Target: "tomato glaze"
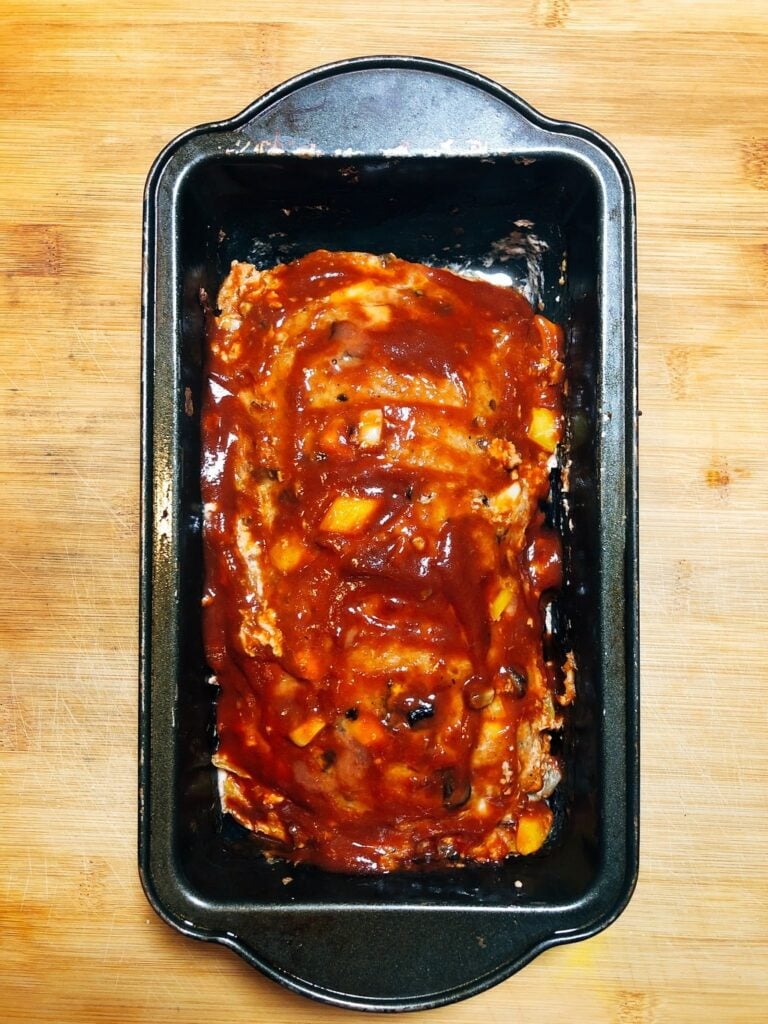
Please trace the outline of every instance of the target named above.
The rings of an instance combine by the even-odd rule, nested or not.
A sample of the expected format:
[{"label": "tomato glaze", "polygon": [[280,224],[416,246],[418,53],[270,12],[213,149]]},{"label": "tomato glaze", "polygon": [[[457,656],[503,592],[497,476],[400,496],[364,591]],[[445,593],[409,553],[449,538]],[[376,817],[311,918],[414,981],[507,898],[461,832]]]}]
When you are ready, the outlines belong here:
[{"label": "tomato glaze", "polygon": [[558,689],[561,667],[544,659],[541,596],[561,586],[561,545],[543,516],[554,455],[563,437],[563,334],[514,290],[388,257],[320,251],[266,272],[234,263],[209,326],[206,388],[202,417],[202,493],[205,506],[204,641],[218,687],[216,764],[223,773],[223,808],[259,835],[272,853],[337,871],[384,871],[467,861],[491,861],[540,848],[552,823],[547,799],[560,774],[549,748],[550,732],[560,727]]}]

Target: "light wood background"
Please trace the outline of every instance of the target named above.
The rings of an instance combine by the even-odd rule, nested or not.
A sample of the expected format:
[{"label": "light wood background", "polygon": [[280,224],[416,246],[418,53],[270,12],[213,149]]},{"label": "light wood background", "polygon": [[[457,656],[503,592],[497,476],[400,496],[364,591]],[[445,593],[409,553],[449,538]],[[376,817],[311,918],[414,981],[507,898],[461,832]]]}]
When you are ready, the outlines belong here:
[{"label": "light wood background", "polygon": [[140,245],[142,188],[151,162],[164,143],[192,124],[232,115],[268,88],[316,64],[364,53],[416,53],[467,65],[506,84],[546,114],[594,126],[618,146],[632,167],[638,190],[640,280],[643,791],[641,877],[635,897],[620,921],[594,940],[547,952],[515,977],[481,997],[428,1014],[430,1022],[582,1021],[592,1023],[768,1021],[768,805],[766,445],[768,441],[768,5],[764,0],[374,0],[297,0],[288,6],[256,0],[3,0],[0,4],[0,612],[2,627],[0,702],[0,1017],[3,1022],[328,1022],[367,1018],[307,1002],[276,987],[224,949],[182,938],[157,919],[142,895],[136,868],[136,778]]}]

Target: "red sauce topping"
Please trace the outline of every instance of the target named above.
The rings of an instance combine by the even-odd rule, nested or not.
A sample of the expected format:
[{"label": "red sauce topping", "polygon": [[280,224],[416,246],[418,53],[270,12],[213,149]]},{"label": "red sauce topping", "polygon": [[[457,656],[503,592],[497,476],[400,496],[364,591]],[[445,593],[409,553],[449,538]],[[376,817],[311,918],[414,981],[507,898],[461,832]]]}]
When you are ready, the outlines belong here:
[{"label": "red sauce topping", "polygon": [[214,761],[224,771],[223,806],[283,856],[336,870],[377,871],[458,860],[492,861],[539,848],[552,824],[547,798],[560,776],[548,735],[561,724],[553,700],[561,670],[542,655],[541,595],[561,585],[560,543],[543,521],[551,457],[562,437],[562,333],[515,291],[399,260],[351,253],[318,252],[261,274],[246,264],[235,264],[219,295],[220,312],[209,331],[208,380],[202,420],[206,574],[204,626],[207,655],[220,688],[217,710],[219,746]]}]

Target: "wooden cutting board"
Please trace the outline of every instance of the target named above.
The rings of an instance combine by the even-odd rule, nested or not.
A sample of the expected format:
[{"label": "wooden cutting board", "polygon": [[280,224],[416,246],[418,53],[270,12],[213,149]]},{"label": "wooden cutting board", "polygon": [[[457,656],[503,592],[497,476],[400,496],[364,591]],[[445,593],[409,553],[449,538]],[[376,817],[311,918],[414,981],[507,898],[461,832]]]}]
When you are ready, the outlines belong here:
[{"label": "wooden cutting board", "polygon": [[640,289],[643,771],[642,868],[637,894],[620,920],[596,939],[547,952],[514,978],[473,1000],[429,1014],[430,1022],[508,1022],[533,1019],[624,1023],[670,1021],[754,1022],[768,1019],[767,683],[766,592],[768,538],[763,460],[768,440],[768,9],[764,0],[642,0],[621,4],[598,0],[441,0],[268,4],[260,0],[109,0],[4,0],[0,14],[0,389],[0,573],[3,684],[0,688],[0,1019],[11,1022],[263,1022],[352,1020],[356,1015],[306,1002],[277,988],[227,951],[182,938],[158,920],[143,897],[136,870],[136,785],[140,244],[142,188],[150,163],[166,141],[193,124],[230,115],[279,81],[318,63],[370,53],[415,53],[464,64],[509,86],[547,115],[586,123],[611,138],[628,160],[638,187]]}]

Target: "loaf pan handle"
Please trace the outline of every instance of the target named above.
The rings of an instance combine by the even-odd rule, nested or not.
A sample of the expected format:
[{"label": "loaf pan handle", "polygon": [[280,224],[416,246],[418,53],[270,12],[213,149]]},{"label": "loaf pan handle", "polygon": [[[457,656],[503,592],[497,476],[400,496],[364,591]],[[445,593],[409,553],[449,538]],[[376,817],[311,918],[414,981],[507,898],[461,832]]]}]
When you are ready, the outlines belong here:
[{"label": "loaf pan handle", "polygon": [[[344,61],[316,69],[293,79],[269,93],[235,119],[236,130],[248,139],[253,151],[350,157],[369,154],[387,157],[502,154],[529,150],[544,133],[545,120],[522,100],[479,75],[453,65],[416,57],[371,57]],[[468,91],[467,82],[476,88]]]},{"label": "loaf pan handle", "polygon": [[230,935],[219,939],[268,976],[294,992],[344,1008],[382,1012],[430,1009],[467,998],[510,976],[547,947],[568,940],[556,934],[554,922],[523,914],[516,916],[470,910],[449,912],[431,908],[359,908],[351,909],[326,908],[296,915],[283,911],[241,918]]}]

